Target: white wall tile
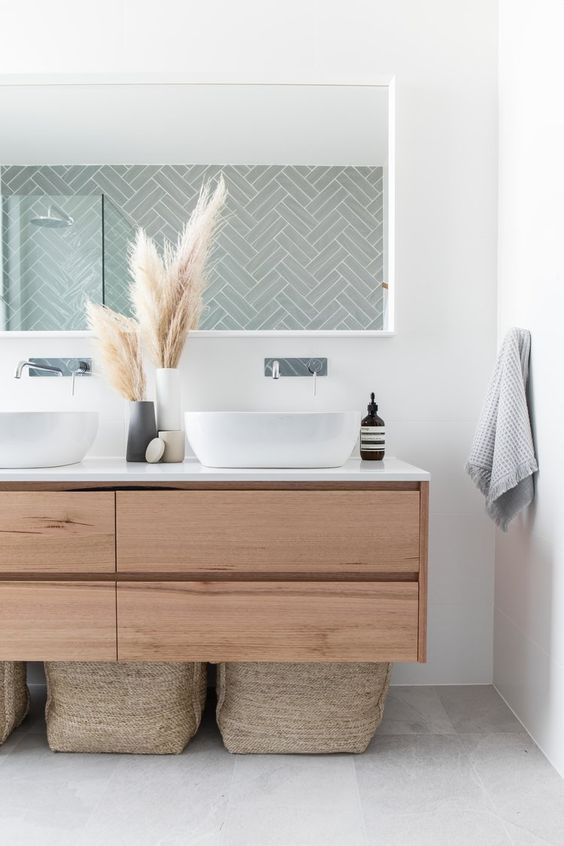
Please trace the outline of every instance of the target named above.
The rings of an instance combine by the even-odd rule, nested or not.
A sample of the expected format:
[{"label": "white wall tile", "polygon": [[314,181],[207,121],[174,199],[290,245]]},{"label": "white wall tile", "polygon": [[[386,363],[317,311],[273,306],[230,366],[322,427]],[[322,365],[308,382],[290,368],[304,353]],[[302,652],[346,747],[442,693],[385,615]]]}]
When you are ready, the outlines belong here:
[{"label": "white wall tile", "polygon": [[392,684],[487,684],[491,682],[492,672],[492,654],[493,624],[490,601],[477,604],[429,604],[428,641],[428,664],[395,664],[392,679]]},{"label": "white wall tile", "polygon": [[[562,433],[564,425],[564,398],[559,386],[561,380],[563,291],[561,212],[564,202],[564,173],[561,152],[564,141],[564,110],[560,94],[564,65],[560,35],[564,27],[564,5],[551,0],[500,0],[500,38],[499,327],[501,333],[514,324],[530,329],[532,337],[530,392],[535,438],[540,470],[536,482],[536,503],[506,534],[497,536],[496,558],[495,683],[535,739],[564,775],[564,726],[562,722],[564,665],[564,490],[562,486]],[[534,178],[524,177],[534,161]],[[525,51],[528,57],[527,66],[522,62]],[[535,80],[528,72],[535,66]]]},{"label": "white wall tile", "polygon": [[484,500],[465,471],[465,463],[469,452],[476,423],[474,419],[469,422],[459,422],[436,420],[423,420],[416,418],[408,422],[395,422],[389,427],[388,440],[392,452],[417,465],[423,464],[432,474],[432,482],[430,490],[430,511],[440,515],[467,514],[477,518],[484,513]]},{"label": "white wall tile", "polygon": [[549,654],[535,643],[502,612],[496,608],[495,621],[494,670],[495,686],[528,731],[532,732],[535,741],[560,773],[564,775],[564,736],[562,730],[562,715],[564,711],[564,665],[557,663]]},{"label": "white wall tile", "polygon": [[432,604],[447,603],[488,603],[493,591],[494,563],[494,548],[493,544],[494,528],[490,520],[484,515],[454,515],[432,514],[431,519],[429,557],[429,600]]}]

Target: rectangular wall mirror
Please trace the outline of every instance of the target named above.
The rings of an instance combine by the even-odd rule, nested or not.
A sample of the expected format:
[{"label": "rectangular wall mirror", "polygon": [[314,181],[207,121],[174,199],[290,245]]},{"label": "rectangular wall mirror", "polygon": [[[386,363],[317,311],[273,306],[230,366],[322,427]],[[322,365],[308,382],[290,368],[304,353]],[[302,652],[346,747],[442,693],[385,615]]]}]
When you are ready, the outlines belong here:
[{"label": "rectangular wall mirror", "polygon": [[212,258],[201,330],[227,332],[386,332],[392,330],[393,262],[393,169],[389,85],[236,85],[122,83],[118,84],[0,84],[0,107],[3,118],[0,160],[2,283],[0,306],[0,329],[11,331],[83,331],[85,297],[128,313],[128,246],[138,226],[159,241],[174,240],[191,212],[202,183],[223,174],[230,194]]}]

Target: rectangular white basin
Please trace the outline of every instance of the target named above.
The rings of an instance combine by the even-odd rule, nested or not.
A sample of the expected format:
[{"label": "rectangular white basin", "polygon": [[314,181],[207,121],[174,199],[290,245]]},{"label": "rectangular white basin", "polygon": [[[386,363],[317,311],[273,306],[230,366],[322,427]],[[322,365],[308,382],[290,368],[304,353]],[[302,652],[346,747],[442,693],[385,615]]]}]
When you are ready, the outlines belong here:
[{"label": "rectangular white basin", "polygon": [[210,467],[259,468],[309,468],[340,467],[348,460],[354,448],[359,432],[361,414],[355,411],[329,412],[254,412],[187,412],[185,416],[187,437],[196,456],[202,465]]}]

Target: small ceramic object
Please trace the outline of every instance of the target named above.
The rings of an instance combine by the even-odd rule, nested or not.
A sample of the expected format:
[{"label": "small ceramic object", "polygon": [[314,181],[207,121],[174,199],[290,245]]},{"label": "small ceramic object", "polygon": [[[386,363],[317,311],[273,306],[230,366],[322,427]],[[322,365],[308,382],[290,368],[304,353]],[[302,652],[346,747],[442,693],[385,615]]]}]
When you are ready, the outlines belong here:
[{"label": "small ceramic object", "polygon": [[162,463],[180,463],[184,461],[185,453],[185,434],[183,430],[164,431],[160,430],[158,434],[160,439],[163,441],[165,446],[162,458]]},{"label": "small ceramic object", "polygon": [[130,418],[127,442],[126,459],[129,462],[145,462],[145,457],[148,444],[157,437],[154,402],[150,401],[134,401],[129,403],[130,411]]},{"label": "small ceramic object", "polygon": [[158,463],[161,459],[165,450],[165,442],[160,438],[158,437],[151,440],[146,449],[145,458],[148,464]]}]

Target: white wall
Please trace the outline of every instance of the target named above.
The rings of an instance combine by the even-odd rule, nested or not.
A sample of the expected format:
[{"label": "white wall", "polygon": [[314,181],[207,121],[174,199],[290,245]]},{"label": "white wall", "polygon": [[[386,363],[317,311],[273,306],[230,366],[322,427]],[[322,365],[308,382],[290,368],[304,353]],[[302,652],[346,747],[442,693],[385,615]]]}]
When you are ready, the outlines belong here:
[{"label": "white wall", "polygon": [[[157,41],[153,2],[122,2],[125,30],[120,34],[119,4],[114,0],[92,3],[92,20],[81,20],[81,4],[60,0],[49,4],[21,2],[11,6],[10,15],[25,16],[25,37],[21,45],[4,38],[0,71],[176,71],[193,80],[302,81],[368,81],[388,72],[397,74],[397,336],[390,339],[191,339],[185,359],[186,406],[193,409],[262,406],[305,408],[311,406],[310,386],[282,380],[275,384],[261,376],[264,355],[327,355],[332,374],[319,385],[318,406],[364,407],[374,389],[388,427],[390,452],[432,470],[431,520],[429,664],[397,667],[395,680],[404,683],[490,683],[492,675],[493,531],[483,512],[482,500],[462,471],[494,355],[495,343],[496,232],[496,3],[480,0],[470,4],[448,0],[380,0],[256,2],[189,4],[171,0],[158,3],[167,37]],[[43,401],[63,401],[61,383],[32,380],[19,385],[11,380],[12,366],[21,355],[84,352],[84,341],[0,340],[0,395],[5,407],[41,392]],[[110,409],[96,448],[101,455],[122,446],[123,422],[119,400],[110,400],[106,388],[83,381],[78,402]],[[61,26],[59,39],[44,46],[44,31],[58,22]],[[87,26],[96,44],[83,38]]]},{"label": "white wall", "polygon": [[502,0],[500,11],[500,203],[499,216],[500,334],[514,324],[529,328],[532,334],[531,375],[532,410],[539,467],[535,505],[506,536],[499,536],[496,553],[495,684],[558,770],[564,775],[564,490],[562,483],[564,407],[562,384],[562,316],[564,309],[563,235],[564,231],[564,103],[562,99],[564,6],[561,0]]}]

